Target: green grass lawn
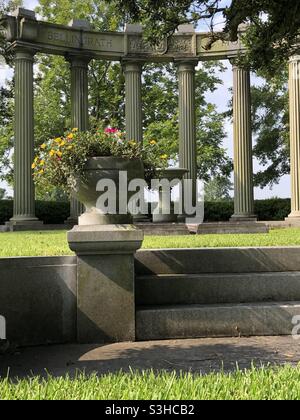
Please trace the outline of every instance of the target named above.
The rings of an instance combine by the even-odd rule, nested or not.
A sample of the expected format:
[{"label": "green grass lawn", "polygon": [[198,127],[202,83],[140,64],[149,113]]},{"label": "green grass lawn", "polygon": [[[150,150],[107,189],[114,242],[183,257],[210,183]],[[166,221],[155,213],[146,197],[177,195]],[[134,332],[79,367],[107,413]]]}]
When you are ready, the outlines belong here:
[{"label": "green grass lawn", "polygon": [[157,400],[161,399],[182,400],[255,400],[300,400],[300,365],[296,368],[285,366],[286,367],[253,369],[245,371],[237,371],[231,374],[215,373],[203,376],[184,373],[180,375],[173,373],[165,373],[155,374],[151,372],[124,374],[126,373],[110,374],[100,377],[93,375],[88,377],[80,373],[73,381],[68,377],[55,379],[50,377],[46,379],[34,378],[13,382],[8,379],[0,380],[0,400],[63,400],[67,399],[76,400],[87,400],[91,399],[102,400]]},{"label": "green grass lawn", "polygon": [[[212,247],[230,247],[273,246],[300,246],[300,228],[291,228],[289,229],[283,229],[271,230],[269,234],[251,234],[205,235],[175,236],[161,237],[157,236],[145,238],[143,248],[147,249],[170,248],[189,248]],[[52,231],[48,232],[30,232],[0,233],[0,257],[19,256],[44,256],[67,255],[72,255],[66,240],[66,231]]]}]

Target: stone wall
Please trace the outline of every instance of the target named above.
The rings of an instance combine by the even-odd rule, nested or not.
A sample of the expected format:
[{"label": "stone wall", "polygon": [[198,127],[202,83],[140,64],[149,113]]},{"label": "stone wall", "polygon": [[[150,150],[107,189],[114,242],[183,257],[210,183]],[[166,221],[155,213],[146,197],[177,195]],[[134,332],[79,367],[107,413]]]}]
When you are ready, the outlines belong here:
[{"label": "stone wall", "polygon": [[[293,302],[300,301],[300,247],[291,247],[287,248],[251,248],[213,249],[143,250],[136,254],[136,306],[210,304],[216,301],[225,303],[232,302],[236,304],[245,300],[249,302]],[[21,346],[72,342],[76,342],[77,316],[77,270],[76,257],[41,257],[29,258],[0,258],[0,315],[6,317],[7,327],[7,337],[11,344]]]},{"label": "stone wall", "polygon": [[36,257],[34,258],[6,258],[0,259],[0,314],[5,317],[7,325],[7,337],[10,342],[17,345],[33,345],[71,342],[76,340],[76,269],[76,257]]}]

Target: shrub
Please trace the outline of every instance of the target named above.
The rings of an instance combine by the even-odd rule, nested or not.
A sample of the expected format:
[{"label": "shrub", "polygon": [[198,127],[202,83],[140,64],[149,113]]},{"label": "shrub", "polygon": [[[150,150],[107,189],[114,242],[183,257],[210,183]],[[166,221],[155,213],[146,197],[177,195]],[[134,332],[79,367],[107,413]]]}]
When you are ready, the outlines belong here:
[{"label": "shrub", "polygon": [[[255,200],[255,213],[260,221],[281,221],[285,219],[289,214],[291,210],[291,199],[285,199],[273,198],[275,199],[259,200]],[[228,221],[234,212],[234,205],[233,201],[227,201],[223,202],[205,202],[205,222],[211,222]]]},{"label": "shrub", "polygon": [[[290,199],[276,199],[260,200],[255,201],[255,211],[260,221],[280,221],[285,219],[290,213]],[[70,206],[68,202],[40,201],[36,201],[36,216],[46,224],[63,224],[70,214]],[[233,201],[227,201],[223,202],[205,202],[205,222],[227,222],[234,213],[234,205]],[[0,224],[3,224],[11,218],[13,214],[13,200],[0,200]]]},{"label": "shrub", "polygon": [[[67,202],[54,202],[36,201],[36,216],[46,224],[63,224],[65,220],[69,217],[70,213],[70,204]],[[3,224],[10,219],[13,215],[13,200],[0,200],[0,224]]]}]

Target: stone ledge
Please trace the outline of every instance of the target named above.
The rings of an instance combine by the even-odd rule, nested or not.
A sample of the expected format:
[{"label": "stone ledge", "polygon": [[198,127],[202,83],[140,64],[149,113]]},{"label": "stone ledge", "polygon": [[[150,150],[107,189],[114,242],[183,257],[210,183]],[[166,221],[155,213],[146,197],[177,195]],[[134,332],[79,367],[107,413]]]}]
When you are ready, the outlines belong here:
[{"label": "stone ledge", "polygon": [[291,335],[293,327],[292,321],[293,317],[299,315],[300,311],[300,302],[294,302],[290,303],[259,304],[223,305],[191,305],[187,306],[181,305],[170,307],[152,307],[141,308],[137,310],[137,339],[142,341],[151,340],[169,339],[215,337],[263,336],[284,335]]}]

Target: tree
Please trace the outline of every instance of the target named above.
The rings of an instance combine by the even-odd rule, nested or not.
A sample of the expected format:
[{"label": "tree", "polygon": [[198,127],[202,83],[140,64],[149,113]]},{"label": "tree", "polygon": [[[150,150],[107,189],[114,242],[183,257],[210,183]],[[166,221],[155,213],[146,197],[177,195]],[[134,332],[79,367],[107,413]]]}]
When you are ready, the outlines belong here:
[{"label": "tree", "polygon": [[205,201],[207,202],[211,202],[228,201],[232,199],[230,193],[233,189],[233,185],[229,178],[218,176],[205,183]]},{"label": "tree", "polygon": [[6,190],[2,188],[0,188],[0,200],[3,200],[6,196]]},{"label": "tree", "polygon": [[[173,34],[179,25],[185,23],[192,23],[196,25],[202,20],[210,22],[211,40],[208,47],[218,38],[236,41],[238,37],[239,25],[246,23],[252,24],[247,32],[246,43],[249,49],[248,61],[254,69],[269,69],[270,73],[300,48],[294,46],[299,42],[300,14],[300,2],[293,0],[233,0],[226,2],[222,0],[120,0],[119,9],[126,14],[127,19],[131,18],[135,21],[145,22],[146,34],[149,40],[156,42],[163,37]],[[225,27],[222,33],[216,34],[214,30],[215,25],[220,19],[224,19]]]},{"label": "tree", "polygon": [[256,136],[256,144],[254,147],[254,155],[258,160],[263,169],[259,171],[255,176],[255,185],[262,188],[268,185],[272,185],[278,183],[283,175],[289,174],[290,170],[289,122],[288,73],[286,71],[277,73],[276,77],[266,80],[261,86],[252,88],[253,131]]},{"label": "tree", "polygon": [[[195,94],[196,100],[196,135],[198,150],[197,154],[198,170],[198,175],[200,179],[207,181],[216,176],[221,175],[228,178],[232,170],[232,162],[228,157],[226,151],[222,147],[222,143],[225,138],[224,125],[224,115],[217,112],[215,105],[208,103],[205,99],[205,93],[208,91],[215,91],[221,82],[215,74],[218,65],[221,72],[225,68],[219,63],[205,63],[196,70],[196,90]],[[143,91],[145,123],[145,140],[157,139],[162,145],[164,149],[170,156],[174,160],[178,159],[178,135],[179,131],[178,122],[178,79],[176,75],[176,67],[172,64],[166,65],[148,65],[145,70]]]},{"label": "tree", "polygon": [[[174,159],[178,159],[178,84],[175,65],[171,64],[146,65],[143,74],[144,127],[145,141],[155,139],[161,143],[168,154]],[[35,93],[35,138],[37,147],[46,140],[61,135],[65,128],[70,128],[70,67],[63,57],[39,55],[36,56]],[[225,134],[223,129],[224,123],[224,116],[218,113],[215,107],[205,101],[205,91],[214,91],[221,81],[215,76],[215,67],[224,68],[219,64],[206,63],[196,71],[197,139],[199,154],[198,159],[199,175],[206,180],[217,175],[228,176],[233,166],[221,144]],[[111,63],[99,60],[92,60],[89,69],[90,103],[90,113],[93,125],[98,125],[103,119],[106,123],[124,130],[124,77],[120,63]],[[84,8],[81,0],[65,0],[58,2],[47,0],[41,0],[37,12],[47,21],[66,24],[73,18],[88,19],[96,30],[102,31],[123,29],[124,20],[114,2],[107,3],[101,0],[84,2]],[[3,135],[4,145],[1,156],[11,157],[12,143],[12,114],[3,126],[9,127],[9,136]],[[40,198],[60,198],[60,191],[38,191],[36,195]],[[2,160],[2,173],[7,172],[9,162]],[[13,107],[12,95],[8,100]]]}]

